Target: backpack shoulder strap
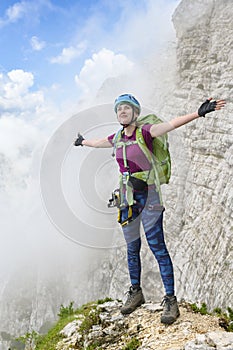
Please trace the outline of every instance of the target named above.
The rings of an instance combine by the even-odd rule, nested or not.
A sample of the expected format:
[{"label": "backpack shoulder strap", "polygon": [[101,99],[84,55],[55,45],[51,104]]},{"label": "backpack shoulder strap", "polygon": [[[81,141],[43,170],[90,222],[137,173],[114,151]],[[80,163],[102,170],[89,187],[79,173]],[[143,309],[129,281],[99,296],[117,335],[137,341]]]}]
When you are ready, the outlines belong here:
[{"label": "backpack shoulder strap", "polygon": [[147,146],[144,138],[142,132],[142,128],[140,127],[139,126],[136,130],[136,139],[139,146],[143,152],[150,163],[152,162],[153,158],[151,153]]},{"label": "backpack shoulder strap", "polygon": [[162,204],[162,194],[160,184],[159,177],[155,164],[155,160],[153,156],[153,155],[147,146],[144,138],[142,133],[142,129],[140,126],[136,131],[136,138],[139,146],[151,164],[151,169],[153,169],[154,181],[156,188],[157,192],[158,190],[161,206]]},{"label": "backpack shoulder strap", "polygon": [[124,128],[122,128],[118,130],[114,136],[112,141],[113,145],[113,149],[112,156],[115,157],[117,142],[120,140],[123,129]]}]

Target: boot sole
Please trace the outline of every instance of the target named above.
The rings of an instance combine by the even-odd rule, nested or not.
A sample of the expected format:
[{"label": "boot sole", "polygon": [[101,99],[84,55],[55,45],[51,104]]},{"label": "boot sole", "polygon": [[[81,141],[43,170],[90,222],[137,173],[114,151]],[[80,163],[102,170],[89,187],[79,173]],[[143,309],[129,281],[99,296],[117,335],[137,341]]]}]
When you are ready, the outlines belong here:
[{"label": "boot sole", "polygon": [[180,315],[180,313],[177,313],[176,318],[169,316],[171,317],[167,316],[169,317],[163,316],[161,316],[161,323],[165,324],[170,325],[175,322]]}]

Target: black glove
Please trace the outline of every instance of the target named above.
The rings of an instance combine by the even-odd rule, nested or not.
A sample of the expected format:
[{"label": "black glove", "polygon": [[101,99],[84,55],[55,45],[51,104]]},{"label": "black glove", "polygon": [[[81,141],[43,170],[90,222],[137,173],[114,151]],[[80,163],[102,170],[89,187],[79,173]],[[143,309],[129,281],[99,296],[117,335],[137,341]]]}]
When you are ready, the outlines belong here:
[{"label": "black glove", "polygon": [[205,117],[205,114],[209,113],[215,110],[217,103],[216,101],[212,101],[208,99],[199,107],[198,111],[198,115],[201,117]]},{"label": "black glove", "polygon": [[78,137],[74,143],[75,146],[83,146],[82,143],[82,142],[84,139],[84,137],[79,133],[78,132]]}]

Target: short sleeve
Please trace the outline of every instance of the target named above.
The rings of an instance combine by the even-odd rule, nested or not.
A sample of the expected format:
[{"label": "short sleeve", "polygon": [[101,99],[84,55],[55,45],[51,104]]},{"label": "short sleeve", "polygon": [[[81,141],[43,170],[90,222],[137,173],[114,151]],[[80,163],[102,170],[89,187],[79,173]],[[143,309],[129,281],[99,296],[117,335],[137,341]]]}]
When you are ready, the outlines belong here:
[{"label": "short sleeve", "polygon": [[108,140],[111,144],[113,147],[113,139],[115,135],[116,134],[112,134],[108,136]]},{"label": "short sleeve", "polygon": [[144,138],[146,144],[150,151],[154,150],[153,149],[153,138],[150,133],[150,129],[152,125],[153,124],[146,124],[142,126],[142,134]]}]

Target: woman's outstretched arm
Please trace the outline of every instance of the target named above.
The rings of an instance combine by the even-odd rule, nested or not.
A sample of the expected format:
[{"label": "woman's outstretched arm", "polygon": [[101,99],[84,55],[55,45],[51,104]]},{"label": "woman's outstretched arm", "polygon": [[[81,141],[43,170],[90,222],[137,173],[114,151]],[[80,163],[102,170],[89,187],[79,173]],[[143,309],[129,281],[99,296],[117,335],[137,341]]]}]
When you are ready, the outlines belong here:
[{"label": "woman's outstretched arm", "polygon": [[159,124],[154,124],[150,129],[150,133],[152,137],[157,137],[162,135],[177,128],[190,122],[200,117],[205,117],[205,114],[210,113],[210,112],[222,109],[225,105],[227,101],[223,100],[212,101],[212,98],[210,98],[204,102],[200,107],[197,112],[196,112],[189,114],[174,118],[170,121]]},{"label": "woman's outstretched arm", "polygon": [[111,148],[112,146],[113,145],[109,142],[108,137],[107,137],[100,139],[92,139],[88,140],[84,139],[84,137],[79,133],[77,138],[74,143],[75,146],[85,146],[97,148]]}]

